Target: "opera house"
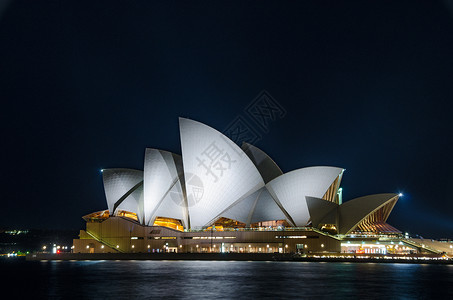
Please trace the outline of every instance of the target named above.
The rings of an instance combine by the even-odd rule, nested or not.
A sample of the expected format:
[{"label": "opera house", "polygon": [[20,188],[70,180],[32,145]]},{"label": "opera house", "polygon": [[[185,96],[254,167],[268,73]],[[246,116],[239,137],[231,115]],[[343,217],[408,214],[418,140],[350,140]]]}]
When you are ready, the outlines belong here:
[{"label": "opera house", "polygon": [[77,253],[128,252],[177,252],[294,253],[343,252],[366,253],[410,253],[420,250],[420,245],[405,239],[402,233],[385,222],[399,198],[399,194],[385,193],[366,196],[343,202],[341,185],[344,169],[339,167],[319,166],[301,168],[284,174],[278,166],[266,153],[252,145],[244,143],[241,148],[220,132],[204,124],[190,119],[180,118],[179,123],[182,155],[156,149],[146,148],[143,170],[116,168],[102,170],[107,209],[84,216],[86,227],[74,241],[73,252]]}]

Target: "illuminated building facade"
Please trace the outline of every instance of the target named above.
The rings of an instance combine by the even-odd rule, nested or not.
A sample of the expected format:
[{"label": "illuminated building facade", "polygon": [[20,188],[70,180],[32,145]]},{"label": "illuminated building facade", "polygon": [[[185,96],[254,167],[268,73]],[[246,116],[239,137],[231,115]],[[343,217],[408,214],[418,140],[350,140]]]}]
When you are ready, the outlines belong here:
[{"label": "illuminated building facade", "polygon": [[[179,118],[182,155],[156,149],[145,149],[144,170],[117,168],[103,170],[104,187],[108,209],[85,216],[86,230],[81,230],[79,239],[74,240],[74,252],[223,252],[290,253],[370,251],[371,254],[398,250],[390,246],[400,242],[401,232],[385,222],[398,199],[399,194],[379,194],[357,198],[343,203],[340,183],[345,169],[336,167],[320,166],[298,169],[284,174],[274,161],[260,149],[245,143],[240,147],[220,132],[204,124],[189,119]],[[367,247],[368,243],[363,243],[364,236],[374,246]],[[356,237],[362,237],[360,244],[354,241]],[[383,237],[388,239],[381,242],[375,242]],[[412,250],[417,248],[404,244]]]}]

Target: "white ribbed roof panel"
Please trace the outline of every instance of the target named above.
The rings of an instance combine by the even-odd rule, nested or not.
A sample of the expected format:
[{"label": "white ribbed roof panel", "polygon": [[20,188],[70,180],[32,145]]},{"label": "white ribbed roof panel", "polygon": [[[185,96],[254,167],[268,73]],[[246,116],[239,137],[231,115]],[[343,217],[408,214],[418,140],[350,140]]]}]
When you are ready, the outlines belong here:
[{"label": "white ribbed roof panel", "polygon": [[208,223],[237,200],[255,191],[264,186],[263,179],[251,160],[237,145],[215,129],[196,121],[180,118],[180,131],[183,162],[185,177],[196,176],[202,183],[202,196],[198,198],[197,202],[189,204],[189,209],[190,223],[192,228],[202,227],[208,225]]},{"label": "white ribbed roof panel", "polygon": [[224,217],[236,220],[250,225],[252,223],[277,220],[287,220],[287,217],[270,194],[266,187],[264,187],[246,197],[242,200],[238,201],[232,205],[219,215],[218,217]]},{"label": "white ribbed roof panel", "polygon": [[273,197],[280,202],[283,207],[288,213],[297,226],[306,226],[310,218],[310,217],[305,197],[308,196],[322,198],[326,191],[337,177],[343,172],[343,168],[319,166],[321,167],[311,167],[295,170],[284,174],[269,182],[266,186]]},{"label": "white ribbed roof panel", "polygon": [[178,183],[172,186],[172,187],[158,207],[156,209],[153,215],[151,220],[150,225],[152,225],[157,217],[165,217],[170,218],[177,219],[182,221],[182,225],[186,228],[188,227],[187,220],[186,210],[182,202],[183,194],[179,180]]},{"label": "white ribbed roof panel", "polygon": [[139,221],[141,224],[143,221],[143,185],[142,185],[136,189],[119,204],[116,210],[117,211],[119,210],[123,210],[131,212],[136,213]]},{"label": "white ribbed roof panel", "polygon": [[131,169],[117,168],[113,169],[103,169],[103,178],[104,188],[109,212],[112,216],[114,206],[117,201],[138,184],[143,180],[143,171]]},{"label": "white ribbed roof panel", "polygon": [[[174,218],[172,215],[182,216],[179,211],[185,210],[184,206],[178,206],[172,205],[178,203],[184,203],[183,199],[183,195],[179,178],[181,174],[181,168],[176,166],[182,161],[178,156],[170,152],[154,149],[147,148],[145,153],[144,172],[144,213],[146,225],[151,225],[157,216]],[[172,189],[176,189],[179,193],[173,193],[174,203],[165,203],[165,201],[170,199],[168,196]],[[167,215],[157,215],[156,213],[159,208],[161,214],[165,213]]]},{"label": "white ribbed roof panel", "polygon": [[258,200],[251,216],[250,223],[278,220],[287,220],[287,218],[281,209],[273,198],[269,192],[266,187],[265,187],[260,190],[260,194]]},{"label": "white ribbed roof panel", "polygon": [[251,213],[253,213],[254,208],[258,199],[259,193],[260,195],[262,188],[248,196],[243,199],[232,205],[219,215],[219,217],[223,217],[231,219],[248,224],[249,218]]}]

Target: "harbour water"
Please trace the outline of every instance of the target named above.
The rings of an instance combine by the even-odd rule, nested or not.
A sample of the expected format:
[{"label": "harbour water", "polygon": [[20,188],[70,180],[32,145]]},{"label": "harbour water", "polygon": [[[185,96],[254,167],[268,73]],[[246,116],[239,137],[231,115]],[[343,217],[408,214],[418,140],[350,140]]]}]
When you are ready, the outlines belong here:
[{"label": "harbour water", "polygon": [[352,263],[290,262],[206,261],[37,261],[31,262],[19,259],[5,259],[0,262],[2,292],[11,291],[15,298],[42,299],[143,299],[160,298],[211,299],[220,297],[225,299],[242,298],[260,298],[347,299],[453,299],[453,265]]}]

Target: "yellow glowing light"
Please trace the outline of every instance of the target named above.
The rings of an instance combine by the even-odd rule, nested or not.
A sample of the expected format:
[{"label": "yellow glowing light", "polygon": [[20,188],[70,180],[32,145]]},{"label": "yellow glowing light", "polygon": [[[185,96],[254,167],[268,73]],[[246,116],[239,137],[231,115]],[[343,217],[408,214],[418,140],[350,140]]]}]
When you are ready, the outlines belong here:
[{"label": "yellow glowing light", "polygon": [[136,213],[131,212],[123,210],[119,210],[117,214],[118,216],[125,217],[132,219],[136,221],[138,221],[138,218]]},{"label": "yellow glowing light", "polygon": [[179,220],[170,218],[167,218],[157,217],[153,225],[154,226],[159,226],[171,228],[179,231],[183,231],[184,229],[184,228]]}]

